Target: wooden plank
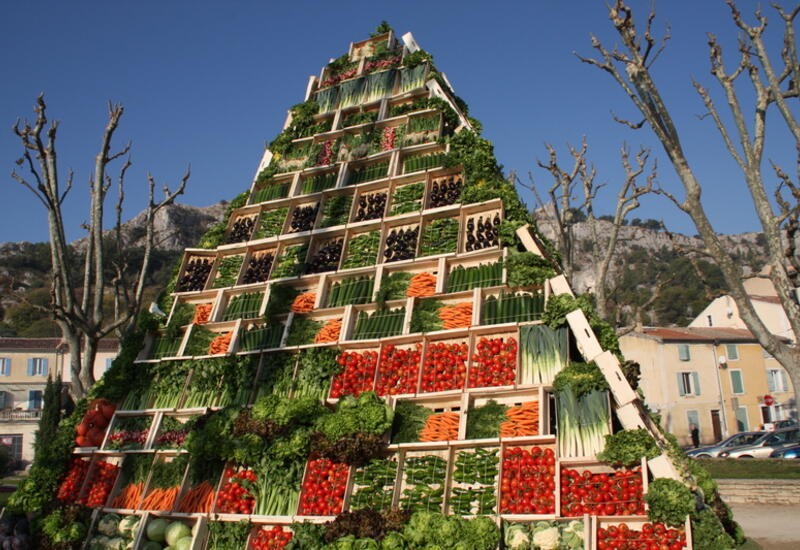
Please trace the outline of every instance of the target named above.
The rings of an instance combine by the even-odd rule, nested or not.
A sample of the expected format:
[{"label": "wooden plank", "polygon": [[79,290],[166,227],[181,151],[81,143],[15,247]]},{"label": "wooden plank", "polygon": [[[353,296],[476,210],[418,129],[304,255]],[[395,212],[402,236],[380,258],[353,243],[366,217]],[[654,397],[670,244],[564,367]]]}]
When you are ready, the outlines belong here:
[{"label": "wooden plank", "polygon": [[587,319],[582,310],[578,309],[566,315],[567,321],[576,340],[577,347],[587,363],[593,361],[604,351],[601,346],[589,324]]},{"label": "wooden plank", "polygon": [[615,355],[609,351],[605,351],[593,359],[603,373],[609,384],[611,392],[617,405],[620,406],[627,404],[637,399],[637,395],[633,390],[621,370],[619,361]]}]

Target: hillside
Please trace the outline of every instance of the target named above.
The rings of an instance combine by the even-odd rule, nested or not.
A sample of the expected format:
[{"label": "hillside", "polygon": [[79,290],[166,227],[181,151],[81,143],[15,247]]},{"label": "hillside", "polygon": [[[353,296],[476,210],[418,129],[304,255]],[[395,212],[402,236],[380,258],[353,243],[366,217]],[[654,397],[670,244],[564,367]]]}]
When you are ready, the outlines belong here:
[{"label": "hillside", "polygon": [[[640,320],[648,324],[686,324],[714,296],[725,290],[716,268],[705,262],[701,262],[706,271],[705,281],[701,281],[683,253],[675,248],[701,249],[701,241],[694,237],[660,231],[640,225],[622,227],[617,256],[608,280],[613,290],[609,295],[618,312],[615,324],[624,325],[636,322],[637,311],[649,300],[658,282],[668,277],[673,278],[656,300],[641,311]],[[59,334],[54,325],[44,316],[20,300],[20,292],[32,303],[45,304],[48,299],[49,252],[46,243],[0,243],[0,311],[3,321],[0,325],[0,335],[53,336]],[[149,286],[155,289],[164,286],[181,251],[196,244],[208,227],[222,217],[227,203],[223,202],[207,207],[199,207],[177,204],[162,210],[156,218],[157,250]],[[595,284],[590,252],[591,234],[587,222],[579,222],[572,227],[577,240],[576,269],[573,285],[576,291],[581,293],[591,290]],[[764,253],[757,233],[744,233],[736,235],[722,235],[723,241],[739,260],[746,275],[757,272],[764,263]],[[124,231],[136,246],[142,246],[144,212],[124,224]],[[550,239],[553,235],[551,227],[540,218],[539,224],[543,234]],[[601,235],[607,235],[611,227],[610,222],[599,220]],[[79,251],[83,240],[73,243]]]}]

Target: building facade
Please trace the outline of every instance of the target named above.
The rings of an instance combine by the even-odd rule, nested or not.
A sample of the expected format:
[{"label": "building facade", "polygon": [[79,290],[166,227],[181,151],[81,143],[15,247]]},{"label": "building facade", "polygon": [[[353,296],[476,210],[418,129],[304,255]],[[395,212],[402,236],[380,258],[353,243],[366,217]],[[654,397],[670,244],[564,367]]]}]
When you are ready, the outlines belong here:
[{"label": "building facade", "polygon": [[[34,436],[40,419],[45,386],[49,375],[67,384],[70,380],[69,367],[70,355],[67,346],[58,338],[0,338],[0,444],[4,444],[11,449],[13,458],[24,463],[32,461]],[[100,378],[118,353],[118,342],[114,340],[103,341],[97,355],[94,367],[95,378]]]},{"label": "building facade", "polygon": [[620,347],[626,359],[637,361],[641,367],[640,383],[647,405],[660,415],[662,426],[677,437],[681,444],[690,445],[690,424],[698,425],[701,444],[711,443],[738,432],[758,429],[766,422],[796,417],[793,388],[786,372],[775,359],[765,353],[753,335],[747,329],[723,327],[694,327],[680,328],[646,327],[620,337]]}]

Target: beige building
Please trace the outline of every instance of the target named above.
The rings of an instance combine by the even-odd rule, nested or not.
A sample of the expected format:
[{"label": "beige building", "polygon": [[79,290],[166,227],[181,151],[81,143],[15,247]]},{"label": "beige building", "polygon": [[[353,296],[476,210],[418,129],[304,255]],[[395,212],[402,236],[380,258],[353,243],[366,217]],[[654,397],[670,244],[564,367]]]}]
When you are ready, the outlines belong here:
[{"label": "beige building", "polygon": [[[10,447],[15,458],[27,462],[33,459],[33,443],[41,413],[44,389],[49,375],[64,382],[69,382],[69,351],[59,338],[0,338],[0,442]],[[118,353],[118,343],[115,339],[102,342],[95,363],[94,373],[96,378],[101,377]]]},{"label": "beige building", "polygon": [[792,386],[784,369],[763,350],[751,333],[745,329],[715,326],[679,328],[650,327],[624,335],[620,339],[621,350],[626,359],[637,361],[641,366],[641,387],[649,407],[660,414],[663,427],[676,436],[681,444],[689,445],[689,425],[696,424],[699,428],[701,443],[711,443],[737,432],[758,429],[764,422],[788,418],[796,415]]}]

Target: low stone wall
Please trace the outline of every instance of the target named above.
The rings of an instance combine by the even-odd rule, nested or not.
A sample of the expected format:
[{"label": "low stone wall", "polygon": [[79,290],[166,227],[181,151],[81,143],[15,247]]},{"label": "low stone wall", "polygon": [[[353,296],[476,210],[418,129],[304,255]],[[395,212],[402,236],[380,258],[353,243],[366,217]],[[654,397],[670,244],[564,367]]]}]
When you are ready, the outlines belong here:
[{"label": "low stone wall", "polygon": [[724,479],[717,481],[720,493],[724,501],[729,503],[756,504],[800,504],[800,480],[771,480],[749,479]]}]

